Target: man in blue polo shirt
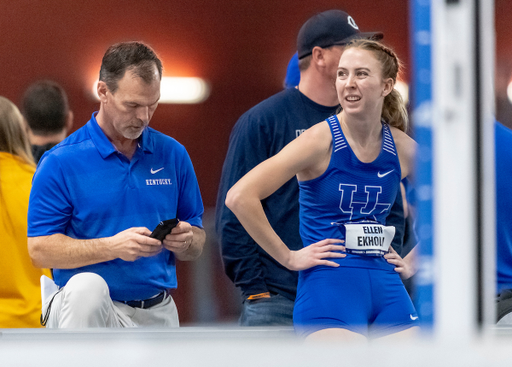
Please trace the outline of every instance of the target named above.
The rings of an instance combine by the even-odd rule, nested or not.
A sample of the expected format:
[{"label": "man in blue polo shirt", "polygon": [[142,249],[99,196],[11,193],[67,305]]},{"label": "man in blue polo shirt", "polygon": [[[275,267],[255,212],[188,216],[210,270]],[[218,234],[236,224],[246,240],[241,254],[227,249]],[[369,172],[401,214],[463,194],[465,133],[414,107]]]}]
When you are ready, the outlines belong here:
[{"label": "man in blue polo shirt", "polygon": [[[184,147],[175,140],[148,127],[149,122],[159,102],[162,64],[151,48],[139,42],[126,42],[111,46],[103,57],[97,91],[100,98],[100,108],[87,124],[44,155],[35,174],[30,198],[28,218],[28,245],[30,255],[35,266],[52,268],[58,291],[43,301],[43,321],[48,327],[61,328],[157,326],[179,326],[176,305],[166,290],[177,287],[175,260],[194,260],[201,254],[205,239],[202,223],[203,206],[197,181],[190,159]],[[176,217],[181,221],[163,241],[150,237],[151,231],[159,222]]]},{"label": "man in blue polo shirt", "polygon": [[495,159],[496,181],[496,227],[497,283],[497,324],[509,327],[512,325],[512,214],[512,197],[510,194],[510,184],[512,180],[512,130],[495,120]]}]

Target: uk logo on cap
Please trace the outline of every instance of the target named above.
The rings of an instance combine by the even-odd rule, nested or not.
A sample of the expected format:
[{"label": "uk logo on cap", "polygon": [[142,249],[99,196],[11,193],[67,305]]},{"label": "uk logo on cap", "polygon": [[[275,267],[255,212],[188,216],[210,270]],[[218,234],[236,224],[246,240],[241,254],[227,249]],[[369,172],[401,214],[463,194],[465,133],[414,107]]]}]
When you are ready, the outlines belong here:
[{"label": "uk logo on cap", "polygon": [[350,16],[348,16],[348,20],[347,18],[349,24],[355,29],[359,30],[359,29],[353,18]]}]

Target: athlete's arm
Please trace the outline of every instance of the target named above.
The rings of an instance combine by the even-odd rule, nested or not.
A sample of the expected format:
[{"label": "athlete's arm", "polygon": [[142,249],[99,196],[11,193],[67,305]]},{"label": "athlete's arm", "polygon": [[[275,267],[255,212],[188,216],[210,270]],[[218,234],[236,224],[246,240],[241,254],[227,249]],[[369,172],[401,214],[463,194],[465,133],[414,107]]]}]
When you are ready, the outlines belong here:
[{"label": "athlete's arm", "polygon": [[[409,136],[407,134],[396,128],[392,127],[391,129],[399,157],[402,174],[402,179],[403,179],[413,173],[415,157],[417,147],[417,143]],[[384,256],[388,262],[395,265],[395,270],[400,274],[403,279],[408,279],[416,273],[415,258],[416,248],[412,249],[403,259],[392,247],[389,253]],[[406,206],[405,189],[401,183],[401,191],[404,201],[404,216],[407,217],[408,213],[408,206]]]},{"label": "athlete's arm", "polygon": [[118,258],[128,261],[134,261],[141,257],[147,257],[154,256],[162,250],[162,244],[159,240],[149,237],[151,231],[144,227],[134,227],[121,232],[111,237],[84,240],[74,239],[63,234],[55,234],[47,236],[32,237],[28,237],[28,251],[34,265],[41,268],[49,268],[70,269],[112,260]]},{"label": "athlete's arm", "polygon": [[396,128],[391,127],[391,129],[399,157],[402,174],[402,179],[408,176],[413,173],[414,169],[415,153],[416,155],[417,144],[412,138],[405,133]]},{"label": "athlete's arm", "polygon": [[309,129],[271,158],[261,163],[239,180],[229,191],[226,198],[226,204],[234,213],[247,231],[259,245],[281,264],[291,270],[301,270],[317,265],[339,266],[337,264],[324,259],[330,257],[344,257],[344,255],[332,251],[342,251],[344,246],[339,246],[340,240],[327,239],[306,247],[298,251],[290,251],[271,227],[264,212],[261,201],[273,193],[296,174],[305,177],[317,175],[318,167],[326,167],[325,162],[330,160],[331,144],[332,140],[327,122],[322,122]]}]

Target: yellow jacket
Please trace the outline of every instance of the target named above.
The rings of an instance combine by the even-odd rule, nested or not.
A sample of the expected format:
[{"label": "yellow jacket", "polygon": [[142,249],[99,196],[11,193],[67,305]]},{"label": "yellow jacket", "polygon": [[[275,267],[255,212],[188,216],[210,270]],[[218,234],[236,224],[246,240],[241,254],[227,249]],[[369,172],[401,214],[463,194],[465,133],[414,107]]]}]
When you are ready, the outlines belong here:
[{"label": "yellow jacket", "polygon": [[41,310],[40,278],[43,273],[51,278],[49,270],[36,268],[32,265],[27,248],[27,216],[32,177],[35,171],[34,167],[28,165],[9,153],[0,152],[0,328],[30,328],[41,327],[39,321]]}]

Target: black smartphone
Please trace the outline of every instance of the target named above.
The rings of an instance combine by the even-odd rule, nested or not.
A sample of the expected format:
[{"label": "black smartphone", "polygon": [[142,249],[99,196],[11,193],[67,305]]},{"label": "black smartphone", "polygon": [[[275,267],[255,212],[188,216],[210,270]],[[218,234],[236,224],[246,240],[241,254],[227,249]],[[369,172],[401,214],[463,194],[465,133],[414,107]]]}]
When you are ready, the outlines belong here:
[{"label": "black smartphone", "polygon": [[155,238],[161,241],[163,241],[166,236],[166,235],[170,233],[174,227],[176,227],[179,222],[179,219],[175,218],[171,219],[160,222],[153,231],[150,236],[151,238]]}]

